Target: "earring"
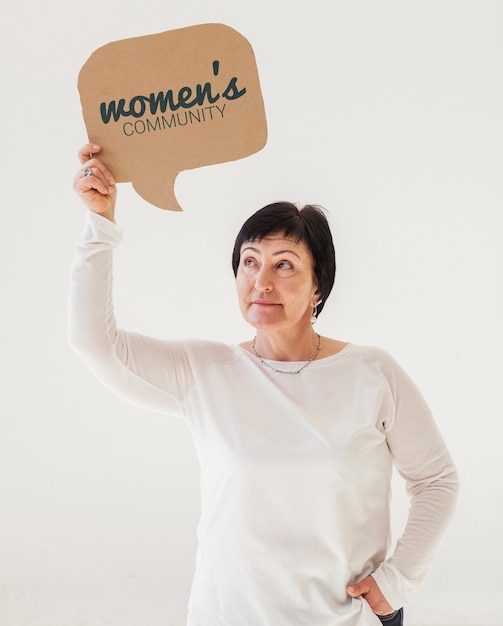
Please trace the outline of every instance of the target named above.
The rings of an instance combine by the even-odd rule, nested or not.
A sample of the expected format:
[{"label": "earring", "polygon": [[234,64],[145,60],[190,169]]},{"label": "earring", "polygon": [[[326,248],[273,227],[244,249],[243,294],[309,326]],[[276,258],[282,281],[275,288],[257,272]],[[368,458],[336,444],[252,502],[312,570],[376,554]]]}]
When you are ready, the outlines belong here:
[{"label": "earring", "polygon": [[318,313],[317,308],[320,303],[321,305],[322,300],[320,299],[313,308],[311,319],[311,322],[314,326],[315,321],[316,323]]}]

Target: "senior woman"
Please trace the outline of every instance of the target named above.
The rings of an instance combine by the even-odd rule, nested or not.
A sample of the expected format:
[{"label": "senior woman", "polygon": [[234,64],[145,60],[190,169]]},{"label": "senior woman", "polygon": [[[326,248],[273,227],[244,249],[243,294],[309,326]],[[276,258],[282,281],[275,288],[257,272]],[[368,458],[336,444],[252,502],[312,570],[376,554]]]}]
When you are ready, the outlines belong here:
[{"label": "senior woman", "polygon": [[[85,229],[77,244],[70,289],[70,343],[103,382],[118,395],[145,408],[181,417],[191,431],[201,467],[202,504],[195,572],[188,610],[188,626],[375,626],[382,623],[395,626],[403,623],[402,607],[409,593],[420,586],[429,570],[451,516],[457,495],[457,472],[423,397],[399,365],[383,350],[319,336],[312,325],[330,293],[335,277],[335,254],[329,226],[323,211],[310,205],[300,209],[285,201],[264,207],[246,221],[237,237],[232,258],[240,307],[244,319],[255,329],[253,338],[237,346],[201,340],[164,341],[116,329],[111,296],[113,250],[120,242],[121,232],[114,222],[116,188],[112,175],[96,156],[101,147],[88,144],[79,151],[81,165],[73,187],[88,208]],[[411,500],[407,525],[393,550],[390,545],[390,484],[393,464],[405,479]]]}]

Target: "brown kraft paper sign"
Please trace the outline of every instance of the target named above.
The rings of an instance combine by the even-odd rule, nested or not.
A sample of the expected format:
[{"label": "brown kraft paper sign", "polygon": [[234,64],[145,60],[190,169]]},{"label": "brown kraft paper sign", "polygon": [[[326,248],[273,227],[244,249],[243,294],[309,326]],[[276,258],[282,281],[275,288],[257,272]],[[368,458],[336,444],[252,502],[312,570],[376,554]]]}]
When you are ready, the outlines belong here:
[{"label": "brown kraft paper sign", "polygon": [[203,24],[166,32],[113,42],[98,49],[91,55],[79,73],[78,86],[89,141],[103,146],[99,156],[118,182],[131,182],[139,195],[148,202],[163,209],[181,210],[174,194],[175,178],[180,171],[239,159],[258,152],[265,146],[267,138],[267,124],[254,53],[248,41],[235,30],[222,24]]}]

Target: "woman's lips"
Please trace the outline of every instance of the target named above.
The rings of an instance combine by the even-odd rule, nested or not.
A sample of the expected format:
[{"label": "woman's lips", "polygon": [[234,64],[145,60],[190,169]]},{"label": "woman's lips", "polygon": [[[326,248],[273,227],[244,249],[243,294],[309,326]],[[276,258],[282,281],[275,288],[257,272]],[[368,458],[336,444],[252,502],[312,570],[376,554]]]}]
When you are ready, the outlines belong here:
[{"label": "woman's lips", "polygon": [[269,306],[273,307],[274,306],[280,306],[280,304],[278,303],[266,300],[255,300],[251,303],[260,306],[265,306],[265,307]]}]

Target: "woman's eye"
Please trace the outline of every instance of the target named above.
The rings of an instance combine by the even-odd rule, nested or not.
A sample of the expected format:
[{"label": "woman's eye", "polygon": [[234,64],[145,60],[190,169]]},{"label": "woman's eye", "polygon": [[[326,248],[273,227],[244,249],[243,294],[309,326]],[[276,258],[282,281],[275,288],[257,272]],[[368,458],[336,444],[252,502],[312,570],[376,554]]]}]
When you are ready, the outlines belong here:
[{"label": "woman's eye", "polygon": [[254,259],[252,258],[245,258],[243,261],[243,265],[246,267],[250,267],[254,265],[255,263]]},{"label": "woman's eye", "polygon": [[287,261],[282,261],[278,264],[278,268],[281,269],[293,269],[293,264]]}]

